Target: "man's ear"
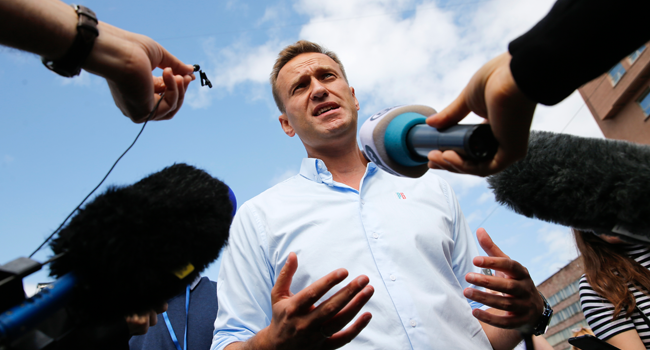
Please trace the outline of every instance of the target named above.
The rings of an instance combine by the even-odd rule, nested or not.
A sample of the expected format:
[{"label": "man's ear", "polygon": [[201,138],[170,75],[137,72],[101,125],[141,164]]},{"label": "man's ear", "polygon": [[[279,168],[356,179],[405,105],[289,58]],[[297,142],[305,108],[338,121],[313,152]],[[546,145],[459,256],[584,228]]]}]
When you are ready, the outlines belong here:
[{"label": "man's ear", "polygon": [[350,87],[351,93],[355,101],[355,103],[357,111],[361,109],[360,108],[359,102],[356,97],[355,95],[355,91],[353,87]]},{"label": "man's ear", "polygon": [[284,114],[283,114],[278,117],[278,119],[284,132],[290,137],[294,137],[295,135],[295,131],[291,125],[290,124],[286,115]]}]

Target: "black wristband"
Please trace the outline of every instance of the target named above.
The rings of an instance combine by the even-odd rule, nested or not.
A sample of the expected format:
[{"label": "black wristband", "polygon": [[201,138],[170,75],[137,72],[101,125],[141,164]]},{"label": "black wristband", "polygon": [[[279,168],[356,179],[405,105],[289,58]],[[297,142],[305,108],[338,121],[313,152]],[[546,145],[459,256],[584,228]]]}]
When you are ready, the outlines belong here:
[{"label": "black wristband", "polygon": [[56,60],[52,60],[42,57],[43,64],[49,69],[64,77],[72,77],[80,74],[81,67],[85,62],[93,48],[95,40],[99,33],[97,26],[98,21],[94,12],[85,6],[71,4],[78,16],[77,34],[73,43],[64,56]]}]

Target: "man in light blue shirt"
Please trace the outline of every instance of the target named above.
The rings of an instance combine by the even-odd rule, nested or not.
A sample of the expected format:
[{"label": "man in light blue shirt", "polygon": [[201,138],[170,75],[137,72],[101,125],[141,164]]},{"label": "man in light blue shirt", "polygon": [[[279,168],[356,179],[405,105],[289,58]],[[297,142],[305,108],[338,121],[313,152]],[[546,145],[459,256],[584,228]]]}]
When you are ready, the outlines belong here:
[{"label": "man in light blue shirt", "polygon": [[[332,349],[344,346],[351,349],[512,349],[521,339],[517,331],[498,328],[536,327],[544,306],[525,268],[511,260],[495,246],[484,231],[479,231],[479,240],[490,257],[477,257],[478,251],[455,196],[447,183],[430,172],[419,179],[398,178],[385,172],[366,160],[356,144],[358,102],[336,55],[311,42],[301,41],[284,49],[275,64],[271,79],[275,101],[283,113],[279,118],[283,130],[290,137],[299,135],[309,157],[303,160],[299,174],[277,185],[242,205],[233,222],[228,246],[224,253],[217,288],[219,306],[212,346],[212,350],[263,349]],[[479,274],[479,266],[494,269],[505,275],[490,277]],[[491,294],[472,289],[472,283],[509,294]],[[490,312],[478,309],[483,304],[493,307]]]}]

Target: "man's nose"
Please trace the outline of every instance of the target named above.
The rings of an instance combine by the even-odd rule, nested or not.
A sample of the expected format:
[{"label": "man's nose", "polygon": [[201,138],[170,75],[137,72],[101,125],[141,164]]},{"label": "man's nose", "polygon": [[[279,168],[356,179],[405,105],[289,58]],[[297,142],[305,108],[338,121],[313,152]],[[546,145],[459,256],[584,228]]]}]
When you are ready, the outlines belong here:
[{"label": "man's nose", "polygon": [[312,87],[313,85],[311,96],[312,99],[321,99],[327,96],[329,93],[325,86],[321,84],[318,80],[314,80]]}]

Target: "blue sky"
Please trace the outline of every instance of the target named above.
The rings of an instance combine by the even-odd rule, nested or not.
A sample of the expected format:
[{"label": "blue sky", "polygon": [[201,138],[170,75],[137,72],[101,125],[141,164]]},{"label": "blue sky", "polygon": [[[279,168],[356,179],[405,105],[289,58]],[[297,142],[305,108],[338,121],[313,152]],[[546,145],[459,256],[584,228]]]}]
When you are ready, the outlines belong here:
[{"label": "blue sky", "polygon": [[[177,161],[192,164],[225,181],[235,192],[240,204],[297,172],[305,152],[298,138],[289,138],[281,131],[267,78],[279,49],[302,38],[315,41],[339,53],[361,105],[360,124],[378,109],[399,104],[423,104],[442,110],[461,90],[476,69],[492,57],[506,50],[508,42],[527,30],[551,8],[552,0],[468,0],[446,1],[381,0],[215,1],[87,1],[79,2],[94,10],[102,21],[153,38],[186,63],[200,64],[214,84],[214,89],[201,88],[198,82],[191,83],[184,106],[172,121],[149,123],[139,141],[117,166],[105,184],[130,184]],[[0,124],[0,264],[31,253],[58,225],[100,180],[141,129],[132,123],[115,107],[104,79],[85,73],[74,79],[64,79],[46,70],[36,56],[0,46],[0,94],[2,101]],[[482,178],[438,172],[454,187],[473,232],[482,224],[506,253],[528,267],[536,283],[540,283],[576,255],[568,229],[521,217],[497,205]],[[577,93],[555,107],[538,107],[532,128],[602,138],[602,134]],[[28,284],[48,280],[45,271],[26,278]],[[216,280],[219,263],[215,263],[204,274]],[[51,254],[46,248],[35,257],[43,261]],[[479,122],[474,115],[467,122]]]}]

